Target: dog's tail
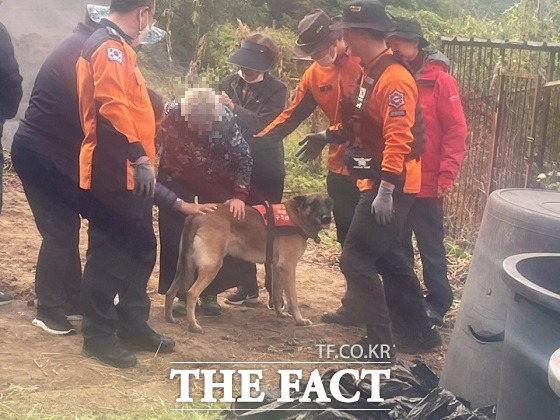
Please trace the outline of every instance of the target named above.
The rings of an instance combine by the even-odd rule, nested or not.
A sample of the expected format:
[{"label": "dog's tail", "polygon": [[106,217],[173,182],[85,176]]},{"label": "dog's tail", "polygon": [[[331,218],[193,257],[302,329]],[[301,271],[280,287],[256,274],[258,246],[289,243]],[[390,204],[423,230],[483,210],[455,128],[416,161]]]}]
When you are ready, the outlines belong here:
[{"label": "dog's tail", "polygon": [[197,228],[194,222],[195,216],[190,216],[185,219],[179,249],[179,255],[177,264],[176,275],[183,279],[180,284],[179,296],[184,296],[194,282],[195,274],[196,269],[194,265],[192,244],[196,233]]}]

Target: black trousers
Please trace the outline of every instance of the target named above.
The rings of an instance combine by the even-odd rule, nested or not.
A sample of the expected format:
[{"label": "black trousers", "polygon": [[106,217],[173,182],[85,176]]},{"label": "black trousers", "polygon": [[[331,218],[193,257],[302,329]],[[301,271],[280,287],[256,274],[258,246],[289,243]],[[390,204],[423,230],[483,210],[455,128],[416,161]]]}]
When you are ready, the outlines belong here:
[{"label": "black trousers", "polygon": [[416,198],[409,213],[403,235],[403,246],[409,261],[414,262],[414,252],[412,242],[412,232],[414,232],[423,267],[423,279],[428,292],[425,301],[443,316],[451,307],[453,300],[453,293],[447,277],[447,262],[444,244],[443,205],[443,198],[433,198]]},{"label": "black trousers", "polygon": [[329,171],[326,179],[328,195],[334,200],[334,204],[333,213],[337,231],[337,239],[340,244],[344,244],[345,239],[351,224],[355,209],[360,197],[360,192],[356,185],[355,181],[352,177],[335,173]]},{"label": "black trousers", "polygon": [[35,278],[35,290],[38,301],[37,315],[51,317],[64,316],[65,312],[79,309],[80,292],[82,275],[79,247],[80,216],[79,211],[79,189],[75,179],[61,173],[50,159],[28,149],[16,140],[12,146],[12,159],[14,167],[20,178],[42,240],[37,262]]},{"label": "black trousers", "polygon": [[[84,313],[82,332],[85,344],[92,346],[103,346],[116,340],[115,332],[120,331],[139,334],[146,332],[150,306],[150,301],[146,292],[147,283],[155,263],[156,251],[156,242],[152,221],[152,201],[140,198],[129,191],[90,191],[86,213],[89,223],[87,261],[85,266],[82,287],[82,298]],[[114,300],[115,294],[119,294],[119,303],[115,307]]]},{"label": "black trousers", "polygon": [[418,282],[412,267],[406,258],[400,244],[403,226],[414,199],[413,195],[394,192],[394,217],[391,223],[384,226],[377,224],[370,208],[377,191],[369,190],[361,194],[342,252],[341,261],[341,270],[347,280],[347,291],[342,300],[343,306],[361,318],[366,325],[368,337],[379,343],[392,344],[391,322],[385,296],[384,287],[378,274],[384,263],[389,262],[401,275],[392,277],[394,287],[398,288],[401,301],[406,307],[408,314],[407,318],[421,330],[428,327],[429,323],[423,307],[423,300]]}]

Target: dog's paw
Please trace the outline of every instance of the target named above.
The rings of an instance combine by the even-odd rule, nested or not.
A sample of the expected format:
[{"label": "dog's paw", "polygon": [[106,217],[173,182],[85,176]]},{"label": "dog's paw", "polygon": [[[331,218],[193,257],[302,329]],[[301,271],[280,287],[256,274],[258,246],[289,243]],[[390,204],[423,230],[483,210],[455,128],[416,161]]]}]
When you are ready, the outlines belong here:
[{"label": "dog's paw", "polygon": [[286,318],[292,315],[289,315],[291,314],[282,311],[278,311],[277,309],[276,314],[276,316],[280,318]]},{"label": "dog's paw", "polygon": [[177,319],[170,315],[171,316],[166,316],[165,318],[166,322],[170,323],[174,323],[175,324],[179,323],[179,321]]},{"label": "dog's paw", "polygon": [[307,319],[302,319],[301,321],[297,321],[296,324],[298,326],[308,326],[313,324],[311,320]]},{"label": "dog's paw", "polygon": [[203,333],[203,329],[198,323],[194,323],[192,324],[188,324],[188,330],[193,333]]}]

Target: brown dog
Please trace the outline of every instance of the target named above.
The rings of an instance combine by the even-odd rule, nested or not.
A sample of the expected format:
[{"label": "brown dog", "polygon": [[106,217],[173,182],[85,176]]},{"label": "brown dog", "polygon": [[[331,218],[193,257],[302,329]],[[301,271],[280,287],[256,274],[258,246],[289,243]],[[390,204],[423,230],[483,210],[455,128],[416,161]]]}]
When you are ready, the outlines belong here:
[{"label": "brown dog", "polygon": [[[165,302],[165,319],[169,322],[176,322],[172,315],[172,304],[177,292],[187,290],[187,317],[188,329],[193,332],[203,332],[195,318],[195,307],[201,293],[214,279],[222,265],[223,258],[228,255],[254,263],[265,263],[266,257],[267,230],[258,211],[247,206],[245,220],[235,220],[226,205],[221,204],[214,213],[192,216],[186,219],[183,231],[176,274],[175,278],[166,295]],[[312,238],[318,243],[318,232],[330,225],[333,206],[333,201],[325,194],[313,194],[305,196],[297,196],[285,202],[286,211],[300,231],[283,235],[276,236],[274,240],[272,264],[272,284],[274,308],[277,316],[286,317],[282,310],[282,297],[285,290],[289,312],[294,318],[297,325],[310,325],[311,321],[303,318],[298,308],[295,284],[296,267],[305,250],[308,238]],[[194,280],[195,272],[198,272],[198,277]]]}]

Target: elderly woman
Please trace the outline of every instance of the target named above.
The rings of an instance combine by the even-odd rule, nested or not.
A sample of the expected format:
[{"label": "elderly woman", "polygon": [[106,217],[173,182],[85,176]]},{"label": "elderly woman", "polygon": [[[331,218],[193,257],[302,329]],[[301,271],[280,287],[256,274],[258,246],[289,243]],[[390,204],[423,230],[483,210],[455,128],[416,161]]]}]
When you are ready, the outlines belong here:
[{"label": "elderly woman", "polygon": [[[245,202],[249,193],[249,187],[253,160],[249,152],[249,148],[236,123],[232,112],[225,106],[220,103],[220,97],[210,89],[199,88],[188,90],[180,102],[173,102],[167,105],[166,110],[167,117],[162,124],[158,140],[162,147],[157,181],[177,193],[179,206],[182,201],[204,203],[227,202],[236,218],[243,219],[245,210]],[[160,248],[160,266],[159,293],[165,294],[174,279],[179,249],[180,238],[185,216],[179,213],[160,209],[159,216]],[[203,294],[201,299],[205,313],[211,315],[216,313],[212,298],[209,306],[206,302],[208,298]]]}]

